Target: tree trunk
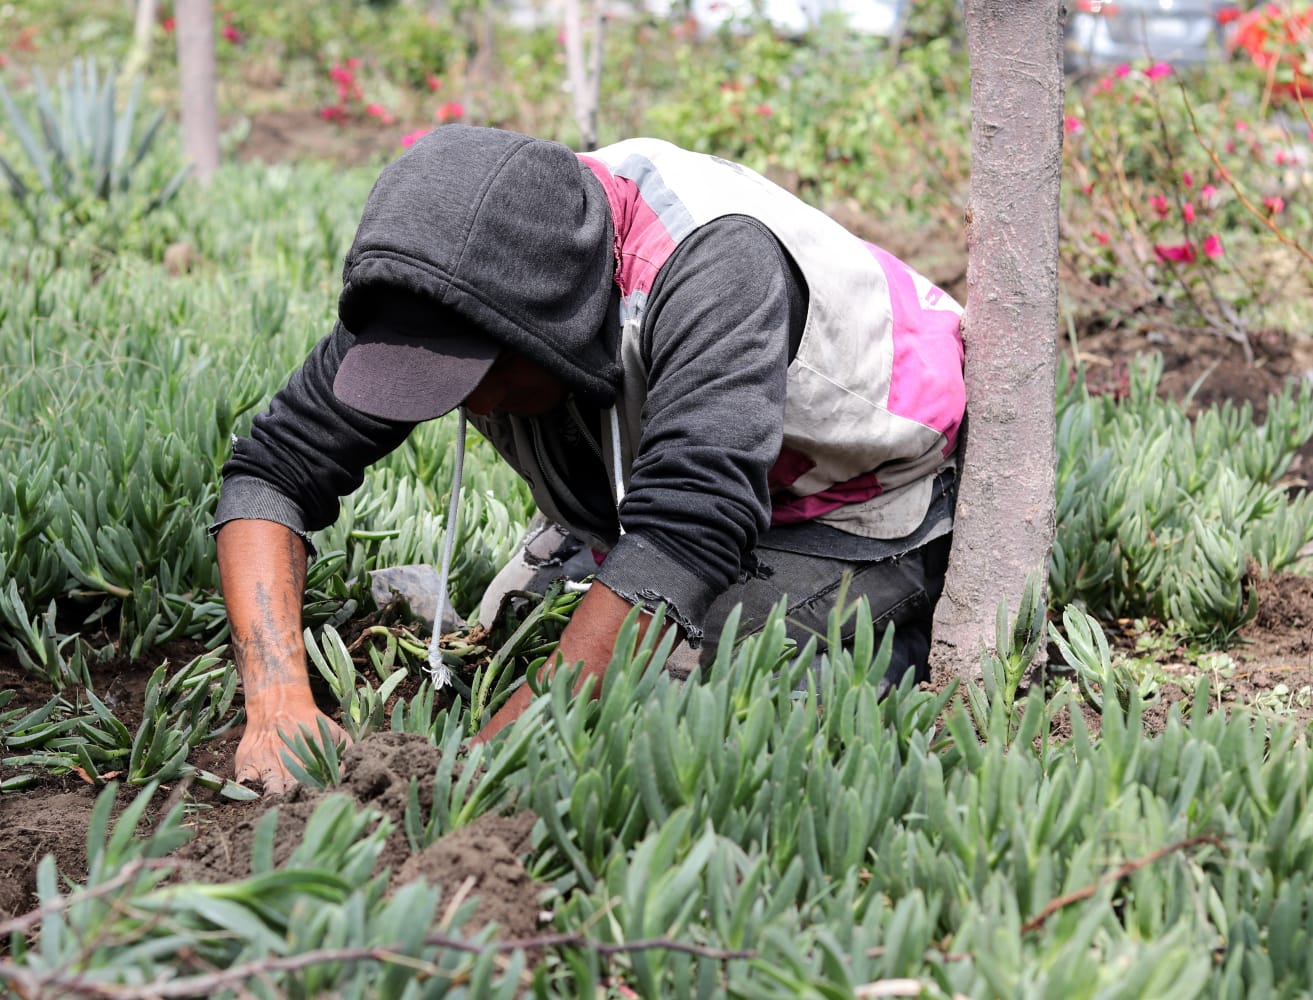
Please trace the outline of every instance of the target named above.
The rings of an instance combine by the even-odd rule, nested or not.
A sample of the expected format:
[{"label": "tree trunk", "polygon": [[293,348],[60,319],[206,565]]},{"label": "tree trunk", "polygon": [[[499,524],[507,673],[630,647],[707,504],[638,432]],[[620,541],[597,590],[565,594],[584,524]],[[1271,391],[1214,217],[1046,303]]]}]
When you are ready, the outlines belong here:
[{"label": "tree trunk", "polygon": [[1055,385],[1058,336],[1058,217],[1063,125],[1062,12],[1060,0],[1007,3],[996,0],[966,0],[965,10],[972,93],[972,158],[967,215],[968,285],[965,318],[967,413],[955,531],[946,588],[935,617],[932,666],[937,674],[977,675],[982,649],[991,646],[998,604],[1004,600],[1015,617],[1027,577],[1036,571],[1045,581],[1055,526]]},{"label": "tree trunk", "polygon": [[211,0],[177,0],[175,8],[176,31],[181,89],[181,115],[185,153],[194,166],[195,177],[206,183],[219,164],[219,136],[214,28],[214,16]]},{"label": "tree trunk", "polygon": [[138,0],[135,6],[133,42],[124,65],[123,80],[129,80],[145,69],[148,63],[157,9],[156,0]]},{"label": "tree trunk", "polygon": [[585,54],[583,19],[580,0],[565,0],[563,32],[565,43],[568,80],[572,98],[573,114],[580,133],[580,147],[586,151],[597,148],[599,135],[598,119],[605,20],[605,0],[593,0],[594,15],[592,46],[589,55]]}]

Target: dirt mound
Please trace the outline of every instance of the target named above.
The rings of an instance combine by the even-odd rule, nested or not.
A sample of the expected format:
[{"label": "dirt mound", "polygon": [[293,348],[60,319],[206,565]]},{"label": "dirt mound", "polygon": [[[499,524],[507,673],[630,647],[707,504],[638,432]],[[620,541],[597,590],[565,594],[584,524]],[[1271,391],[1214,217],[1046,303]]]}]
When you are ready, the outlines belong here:
[{"label": "dirt mound", "polygon": [[300,786],[283,795],[248,803],[217,806],[204,815],[196,837],[175,854],[183,864],[181,879],[216,883],[248,877],[255,829],[270,809],[278,809],[274,854],[275,866],[285,864],[302,840],[308,821],[328,794],[347,794],[363,808],[372,808],[392,820],[392,830],[379,857],[378,870],[389,869],[391,890],[419,878],[443,888],[443,909],[453,908],[469,897],[477,897],[474,914],[464,928],[469,933],[495,921],[506,936],[530,936],[539,927],[539,897],[544,887],[532,881],[523,863],[535,818],[530,812],[507,816],[490,814],[444,836],[414,855],[403,829],[411,777],[417,778],[420,803],[426,813],[432,802],[432,777],[441,761],[441,752],[420,735],[381,732],[350,748],[343,756],[346,773],[343,784],[331,792],[315,792]]},{"label": "dirt mound", "polygon": [[443,908],[449,912],[470,896],[478,898],[473,914],[465,926],[470,931],[496,922],[505,938],[527,938],[538,932],[541,924],[538,900],[545,887],[533,881],[524,867],[522,856],[528,849],[530,832],[535,821],[533,814],[521,813],[510,817],[487,815],[441,838],[407,860],[393,878],[392,889],[419,879],[444,887]]}]

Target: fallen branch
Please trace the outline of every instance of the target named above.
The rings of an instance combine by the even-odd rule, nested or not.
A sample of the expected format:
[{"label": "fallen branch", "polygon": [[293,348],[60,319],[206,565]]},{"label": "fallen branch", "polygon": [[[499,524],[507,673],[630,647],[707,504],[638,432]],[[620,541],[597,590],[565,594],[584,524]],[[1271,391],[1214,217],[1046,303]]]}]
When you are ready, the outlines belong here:
[{"label": "fallen branch", "polygon": [[1118,882],[1166,856],[1204,844],[1220,847],[1224,846],[1220,839],[1209,833],[1188,838],[1156,850],[1140,858],[1128,861],[1090,885],[1051,900],[1039,913],[1024,924],[1021,929],[1024,934],[1038,929],[1055,913],[1077,902],[1089,898],[1106,885]]},{"label": "fallen branch", "polygon": [[[362,946],[350,948],[320,949],[289,956],[272,956],[209,973],[128,986],[98,981],[59,970],[41,973],[0,960],[0,980],[14,985],[23,996],[36,996],[55,988],[60,996],[102,997],[117,1000],[146,1000],[150,998],[179,998],[216,993],[248,979],[273,973],[299,971],[320,964],[372,961],[402,965],[431,976],[449,974],[436,965],[403,953],[398,946]],[[757,958],[758,952],[750,950],[729,951],[668,939],[650,939],[610,944],[591,941],[580,934],[558,934],[481,944],[443,935],[426,937],[424,944],[473,955],[561,947],[587,948],[605,956],[651,950],[667,950],[722,961]],[[40,919],[40,911],[18,919],[28,924]]]},{"label": "fallen branch", "polygon": [[162,860],[137,860],[123,867],[116,875],[97,886],[61,897],[34,910],[0,923],[0,937],[27,930],[48,916],[59,913],[77,904],[106,895],[131,882],[142,870],[174,870],[178,865]]}]

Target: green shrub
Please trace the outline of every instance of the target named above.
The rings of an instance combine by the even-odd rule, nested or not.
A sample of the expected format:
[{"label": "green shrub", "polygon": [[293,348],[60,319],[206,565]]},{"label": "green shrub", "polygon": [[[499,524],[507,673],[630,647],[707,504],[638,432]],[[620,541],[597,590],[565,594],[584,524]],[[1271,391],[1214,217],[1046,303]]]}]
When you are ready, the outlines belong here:
[{"label": "green shrub", "polygon": [[0,155],[0,166],[20,215],[28,222],[32,239],[53,247],[62,262],[69,241],[102,251],[120,250],[144,238],[140,221],[170,202],[178,192],[188,168],[170,169],[154,147],[165,115],[161,108],[143,125],[138,116],[142,81],[135,81],[125,104],[120,108],[115,70],[101,71],[95,61],[75,60],[70,68],[60,73],[55,88],[49,88],[39,70],[34,71],[29,113],[22,110],[9,90],[0,81],[0,102],[6,111],[9,129],[26,159],[20,165]]}]

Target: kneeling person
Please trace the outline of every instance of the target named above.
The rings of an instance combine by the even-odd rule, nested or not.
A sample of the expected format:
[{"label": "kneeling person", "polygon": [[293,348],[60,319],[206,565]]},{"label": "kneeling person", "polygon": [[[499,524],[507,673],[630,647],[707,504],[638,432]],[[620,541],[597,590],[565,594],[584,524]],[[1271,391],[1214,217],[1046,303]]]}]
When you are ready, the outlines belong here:
[{"label": "kneeling person", "polygon": [[[345,264],[338,323],[233,448],[216,517],[221,572],[249,721],[237,758],[238,777],[276,791],[288,785],[278,733],[317,723],[299,629],[309,535],[338,517],[338,498],[361,486],[365,468],[400,444],[416,424],[460,408],[528,484],[545,523],[563,526],[560,537],[599,554],[595,581],[562,636],[559,656],[598,676],[606,669],[620,624],[636,604],[648,613],[661,603],[689,646],[711,649],[731,607],[743,603],[742,631],[757,629],[781,595],[788,594],[790,630],[801,641],[823,630],[845,572],[853,574],[850,596],[868,595],[878,626],[897,623],[889,681],[926,670],[931,615],[942,586],[952,522],[954,449],[964,406],[959,306],[912,269],[744,167],[649,139],[634,139],[581,156],[558,144],[493,129],[446,125],[429,134],[383,171],[369,197]],[[531,694],[524,686],[489,720],[479,737],[491,737],[523,712]]]}]

